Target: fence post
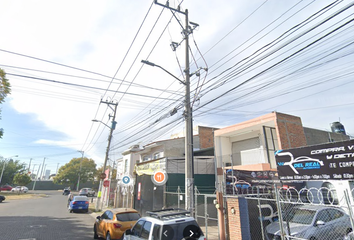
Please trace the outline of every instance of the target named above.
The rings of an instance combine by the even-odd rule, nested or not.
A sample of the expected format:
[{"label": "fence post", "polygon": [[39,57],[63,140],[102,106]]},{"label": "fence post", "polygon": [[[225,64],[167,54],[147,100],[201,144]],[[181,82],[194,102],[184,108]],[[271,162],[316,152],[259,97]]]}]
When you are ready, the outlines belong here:
[{"label": "fence post", "polygon": [[208,240],[208,215],[207,210],[208,212],[207,208],[208,210],[207,205],[207,195],[204,195],[204,203],[205,219],[205,230],[206,236],[205,236]]},{"label": "fence post", "polygon": [[284,240],[286,239],[284,237],[285,235],[283,223],[282,211],[280,202],[279,193],[277,188],[275,184],[274,183],[274,188],[276,199],[277,210],[279,218],[279,222],[281,234],[281,239]]},{"label": "fence post", "polygon": [[177,204],[178,208],[180,208],[180,186],[178,186],[177,191],[178,195],[177,193],[178,197]]},{"label": "fence post", "polygon": [[194,203],[195,207],[195,211],[194,215],[197,221],[198,221],[198,213],[197,215],[198,209],[197,211],[198,207],[198,190],[196,185],[194,191],[194,195],[195,205]]},{"label": "fence post", "polygon": [[345,199],[348,207],[349,217],[350,215],[350,220],[352,228],[353,230],[354,228],[353,215],[351,202],[349,196],[348,190],[346,189],[345,189],[344,193],[345,195]]},{"label": "fence post", "polygon": [[262,231],[262,240],[266,239],[265,238],[264,233],[263,218],[261,209],[261,205],[259,193],[259,186],[257,186],[257,195],[258,201],[259,217]]}]

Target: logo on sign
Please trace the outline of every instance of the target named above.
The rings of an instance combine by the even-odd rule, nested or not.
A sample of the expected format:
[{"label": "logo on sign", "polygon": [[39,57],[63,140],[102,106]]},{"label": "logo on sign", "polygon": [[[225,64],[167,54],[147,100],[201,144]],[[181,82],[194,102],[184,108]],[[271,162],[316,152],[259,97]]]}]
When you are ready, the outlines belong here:
[{"label": "logo on sign", "polygon": [[152,182],[156,185],[160,186],[164,185],[167,181],[168,180],[168,176],[166,172],[162,171],[157,171],[150,177],[152,178]]},{"label": "logo on sign", "polygon": [[279,161],[278,166],[290,166],[290,167],[294,172],[295,174],[299,174],[298,169],[302,170],[319,169],[322,167],[320,166],[324,166],[323,161],[305,156],[301,156],[294,159],[292,153],[288,152],[282,152],[277,154],[279,155],[277,156],[288,156],[292,159],[288,162],[280,162]]},{"label": "logo on sign", "polygon": [[127,174],[125,175],[123,175],[121,181],[120,180],[119,184],[125,186],[130,186],[134,185],[134,182],[131,176]]}]

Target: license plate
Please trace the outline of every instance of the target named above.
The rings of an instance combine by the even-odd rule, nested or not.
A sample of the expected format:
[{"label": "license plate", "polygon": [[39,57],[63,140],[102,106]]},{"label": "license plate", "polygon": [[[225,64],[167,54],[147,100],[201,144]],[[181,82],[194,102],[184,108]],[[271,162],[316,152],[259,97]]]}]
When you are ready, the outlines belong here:
[{"label": "license plate", "polygon": [[79,207],[79,209],[82,209],[84,207]]}]

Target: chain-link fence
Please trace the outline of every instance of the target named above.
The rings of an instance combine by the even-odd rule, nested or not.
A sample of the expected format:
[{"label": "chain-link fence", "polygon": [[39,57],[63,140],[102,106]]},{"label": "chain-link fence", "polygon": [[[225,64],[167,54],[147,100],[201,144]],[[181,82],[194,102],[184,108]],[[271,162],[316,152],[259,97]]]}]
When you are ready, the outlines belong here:
[{"label": "chain-link fence", "polygon": [[[194,201],[195,199],[195,218],[204,233],[205,237],[209,240],[219,240],[218,225],[218,220],[217,211],[214,204],[214,200],[216,199],[216,194],[210,194],[200,193],[197,186],[195,188]],[[184,187],[178,186],[176,192],[166,192],[166,208],[185,208],[184,193]]]},{"label": "chain-link fence", "polygon": [[344,190],[341,192],[335,189],[325,188],[313,188],[297,190],[293,188],[277,188],[267,195],[262,195],[254,194],[225,196],[225,201],[227,204],[226,211],[228,222],[228,239],[269,240],[287,240],[294,239],[327,240],[341,240],[350,239],[348,233],[354,229],[353,218],[353,191]]}]

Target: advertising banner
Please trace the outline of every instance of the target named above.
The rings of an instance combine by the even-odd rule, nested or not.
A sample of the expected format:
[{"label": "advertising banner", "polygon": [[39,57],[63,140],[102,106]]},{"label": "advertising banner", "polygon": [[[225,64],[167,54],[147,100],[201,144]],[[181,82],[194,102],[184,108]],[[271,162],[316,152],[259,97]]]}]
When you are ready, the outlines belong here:
[{"label": "advertising banner", "polygon": [[135,166],[135,172],[140,176],[144,174],[145,175],[154,175],[155,172],[160,170],[164,170],[166,167],[166,160],[155,160],[157,161],[152,161],[140,163]]},{"label": "advertising banner", "polygon": [[226,190],[227,194],[242,194],[249,193],[252,187],[259,187],[265,189],[272,188],[273,184],[279,184],[279,179],[276,171],[255,171],[237,170],[227,169],[226,172]]},{"label": "advertising banner", "polygon": [[350,140],[348,141],[338,142],[312,146],[278,151],[275,156],[279,178],[281,180],[329,180],[327,179],[336,180],[354,180],[354,140]]}]

